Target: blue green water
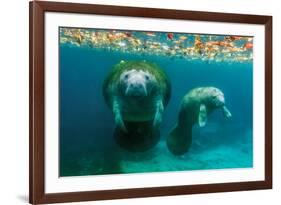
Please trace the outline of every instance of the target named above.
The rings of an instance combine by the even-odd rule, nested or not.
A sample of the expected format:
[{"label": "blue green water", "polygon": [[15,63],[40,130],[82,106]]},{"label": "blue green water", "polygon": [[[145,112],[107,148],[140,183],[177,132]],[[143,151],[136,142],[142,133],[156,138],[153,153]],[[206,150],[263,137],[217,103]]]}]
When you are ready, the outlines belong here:
[{"label": "blue green water", "polygon": [[[253,67],[252,62],[222,62],[194,60],[188,60],[177,57],[171,57],[148,54],[126,53],[99,48],[79,47],[66,44],[60,44],[60,91],[60,138],[60,176],[71,176],[105,174],[151,172],[235,168],[247,168],[253,166],[252,127]],[[113,114],[106,105],[102,93],[102,87],[103,81],[113,65],[117,64],[121,60],[145,60],[154,62],[164,69],[170,79],[172,86],[172,95],[168,105],[165,110],[160,130],[161,134],[161,140],[153,149],[140,153],[129,152],[119,147],[114,140],[113,133],[115,126]],[[190,89],[200,86],[214,86],[222,90],[225,94],[226,104],[232,115],[231,120],[226,120],[219,111],[213,113],[209,116],[207,125],[203,129],[194,125],[193,134],[193,141],[190,151],[183,156],[179,157],[175,156],[169,152],[165,144],[165,138],[176,123],[181,99]]]}]

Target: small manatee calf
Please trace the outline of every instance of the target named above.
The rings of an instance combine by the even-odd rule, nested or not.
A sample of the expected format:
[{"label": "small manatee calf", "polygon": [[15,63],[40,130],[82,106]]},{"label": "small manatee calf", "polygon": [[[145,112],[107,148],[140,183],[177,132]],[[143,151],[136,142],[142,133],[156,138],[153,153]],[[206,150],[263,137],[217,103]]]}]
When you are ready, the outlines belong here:
[{"label": "small manatee calf", "polygon": [[103,88],[103,93],[105,101],[113,113],[116,125],[115,133],[118,144],[129,150],[128,140],[135,143],[132,147],[138,147],[140,144],[140,151],[142,146],[142,142],[146,141],[144,146],[148,148],[149,142],[154,142],[157,140],[149,140],[145,138],[156,137],[159,138],[159,132],[157,131],[162,120],[162,115],[165,108],[169,101],[171,94],[171,88],[169,79],[162,69],[155,64],[145,61],[122,61],[114,66],[104,81]]},{"label": "small manatee calf", "polygon": [[175,155],[182,155],[186,153],[189,149],[192,141],[192,127],[196,122],[201,127],[205,126],[207,122],[207,118],[210,113],[216,109],[221,109],[223,113],[226,118],[230,118],[232,113],[226,108],[224,95],[220,89],[213,87],[199,87],[192,90],[185,95],[182,101],[180,109],[177,123],[173,130],[170,133],[166,140],[167,146],[171,153]]}]

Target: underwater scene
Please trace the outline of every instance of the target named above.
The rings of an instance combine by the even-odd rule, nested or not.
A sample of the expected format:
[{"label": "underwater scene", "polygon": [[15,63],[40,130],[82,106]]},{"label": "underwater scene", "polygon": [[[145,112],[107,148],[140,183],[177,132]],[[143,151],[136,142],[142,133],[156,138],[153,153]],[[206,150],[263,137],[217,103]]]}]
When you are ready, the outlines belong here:
[{"label": "underwater scene", "polygon": [[74,176],[182,171],[221,169],[248,168],[253,167],[253,36],[196,34],[183,33],[84,28],[59,27],[59,173],[61,177]]}]

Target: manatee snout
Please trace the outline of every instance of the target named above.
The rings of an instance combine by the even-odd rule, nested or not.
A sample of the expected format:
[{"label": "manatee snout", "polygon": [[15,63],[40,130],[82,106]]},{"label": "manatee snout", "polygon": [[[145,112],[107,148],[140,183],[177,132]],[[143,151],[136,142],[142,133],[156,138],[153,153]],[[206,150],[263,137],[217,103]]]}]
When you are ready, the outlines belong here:
[{"label": "manatee snout", "polygon": [[147,96],[149,93],[151,89],[151,85],[154,83],[155,79],[151,74],[142,70],[137,70],[133,69],[125,72],[120,76],[120,81],[123,88],[124,95],[127,96],[131,96],[135,97],[140,96]]},{"label": "manatee snout", "polygon": [[135,80],[135,81],[128,83],[127,87],[126,85],[125,95],[128,96],[147,96],[147,90],[145,82],[144,82],[140,80]]},{"label": "manatee snout", "polygon": [[[216,107],[220,107],[224,105],[225,103],[225,98],[223,92],[217,88],[213,87],[208,87],[210,88],[200,88],[204,90],[202,91],[204,92],[200,93],[206,96],[206,100],[207,98],[210,102],[212,104]],[[205,91],[205,94],[204,93]]]},{"label": "manatee snout", "polygon": [[220,106],[225,104],[225,99],[223,94],[219,94],[217,97],[217,101],[216,106]]},{"label": "manatee snout", "polygon": [[216,108],[221,108],[225,117],[227,118],[231,118],[232,116],[231,112],[228,109],[225,105],[225,98],[223,92],[217,88],[212,87],[208,89],[206,88],[204,89],[208,92],[211,99],[211,104],[215,105]]}]

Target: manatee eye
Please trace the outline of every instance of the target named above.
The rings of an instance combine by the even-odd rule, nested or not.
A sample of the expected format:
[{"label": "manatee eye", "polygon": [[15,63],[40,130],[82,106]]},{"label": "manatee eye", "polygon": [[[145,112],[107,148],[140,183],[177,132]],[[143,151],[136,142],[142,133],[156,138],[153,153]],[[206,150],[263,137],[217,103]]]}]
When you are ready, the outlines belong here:
[{"label": "manatee eye", "polygon": [[145,79],[148,80],[149,80],[149,76],[147,75],[145,75]]},{"label": "manatee eye", "polygon": [[125,74],[124,78],[127,79],[128,79],[129,75],[130,74]]}]

